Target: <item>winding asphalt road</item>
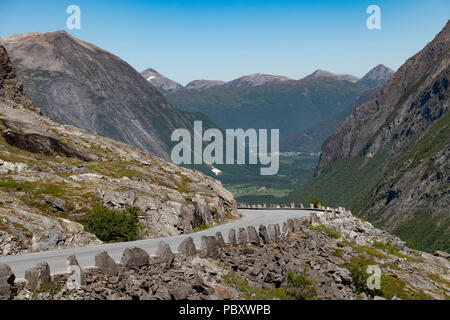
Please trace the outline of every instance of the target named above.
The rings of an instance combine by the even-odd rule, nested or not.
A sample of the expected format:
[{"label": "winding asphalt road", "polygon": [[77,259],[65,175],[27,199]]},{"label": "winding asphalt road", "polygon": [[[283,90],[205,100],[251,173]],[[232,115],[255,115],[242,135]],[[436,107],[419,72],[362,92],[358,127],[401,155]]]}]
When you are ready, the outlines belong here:
[{"label": "winding asphalt road", "polygon": [[251,226],[258,228],[261,224],[265,225],[272,224],[281,224],[288,219],[306,216],[315,211],[307,210],[285,210],[281,209],[273,210],[263,210],[241,209],[239,211],[243,216],[241,219],[210,228],[206,230],[190,234],[128,242],[97,245],[73,248],[20,255],[0,257],[0,263],[4,263],[9,265],[17,278],[23,278],[26,270],[27,270],[42,262],[46,262],[50,265],[51,274],[56,273],[65,272],[67,268],[66,260],[68,256],[75,255],[81,267],[90,267],[95,265],[95,255],[105,250],[115,261],[119,262],[122,256],[124,249],[128,247],[138,247],[147,251],[150,255],[155,254],[160,241],[166,241],[175,253],[179,245],[186,237],[192,237],[198,249],[200,245],[201,237],[207,235],[215,235],[216,232],[222,232],[223,237],[227,242],[229,229],[235,229],[236,231],[240,228]]}]

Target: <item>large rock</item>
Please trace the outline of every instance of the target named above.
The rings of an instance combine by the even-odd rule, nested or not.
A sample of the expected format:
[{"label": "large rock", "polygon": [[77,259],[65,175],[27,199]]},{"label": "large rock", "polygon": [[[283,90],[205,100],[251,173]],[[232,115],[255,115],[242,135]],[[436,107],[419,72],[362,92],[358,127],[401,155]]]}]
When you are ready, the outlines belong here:
[{"label": "large rock", "polygon": [[95,256],[95,266],[99,267],[99,268],[105,275],[110,276],[117,276],[119,272],[116,262],[110,257],[106,251],[100,253]]},{"label": "large rock", "polygon": [[68,278],[66,286],[70,290],[82,288],[87,285],[86,284],[86,280],[85,275],[75,256],[72,255],[67,258],[68,270],[70,274],[69,278]]},{"label": "large rock", "polygon": [[245,229],[244,228],[240,228],[238,234],[238,241],[239,245],[244,246],[248,245],[247,244],[247,233]]},{"label": "large rock", "polygon": [[234,229],[230,229],[228,235],[228,240],[229,244],[235,247],[236,247],[238,243],[237,242],[236,231]]},{"label": "large rock", "polygon": [[225,242],[224,240],[221,232],[216,232],[216,242],[218,247],[223,247],[221,248],[225,247]]},{"label": "large rock", "polygon": [[147,252],[142,249],[138,248],[134,247],[136,248],[126,248],[123,253],[123,255],[121,261],[124,266],[129,269],[133,269],[141,267],[145,265],[148,265],[149,261],[149,256]]},{"label": "large rock", "polygon": [[293,220],[292,219],[288,219],[286,222],[287,232],[287,234],[290,234],[295,232],[295,225]]},{"label": "large rock", "polygon": [[200,249],[203,257],[210,258],[216,258],[218,255],[218,250],[216,240],[217,239],[213,236],[202,236],[201,241],[201,247]]},{"label": "large rock", "polygon": [[32,290],[40,290],[44,288],[48,287],[51,281],[50,267],[49,267],[48,263],[44,262],[37,265],[31,269],[25,271],[25,278],[27,281],[26,287]]},{"label": "large rock", "polygon": [[450,259],[450,254],[446,252],[438,250],[436,250],[433,254],[436,256],[448,259]]},{"label": "large rock", "polygon": [[7,300],[12,299],[16,291],[14,285],[15,276],[12,272],[9,266],[5,264],[0,264],[0,300]]},{"label": "large rock", "polygon": [[174,260],[174,255],[169,245],[165,242],[161,241],[158,246],[157,253],[156,251],[156,255],[159,259],[159,262],[163,264],[168,267],[172,265]]},{"label": "large rock", "polygon": [[280,236],[280,228],[278,224],[269,224],[268,227],[268,234],[271,241],[275,242],[279,240]]},{"label": "large rock", "polygon": [[178,252],[188,257],[192,257],[196,255],[198,253],[197,252],[194,241],[193,241],[192,237],[188,237],[181,242],[178,248]]},{"label": "large rock", "polygon": [[266,226],[262,225],[260,225],[259,228],[259,235],[261,239],[264,243],[269,243],[270,241],[270,239],[267,230]]},{"label": "large rock", "polygon": [[253,226],[250,226],[248,227],[247,228],[248,242],[251,244],[255,245],[259,245],[260,244],[260,240],[258,234],[256,230]]}]

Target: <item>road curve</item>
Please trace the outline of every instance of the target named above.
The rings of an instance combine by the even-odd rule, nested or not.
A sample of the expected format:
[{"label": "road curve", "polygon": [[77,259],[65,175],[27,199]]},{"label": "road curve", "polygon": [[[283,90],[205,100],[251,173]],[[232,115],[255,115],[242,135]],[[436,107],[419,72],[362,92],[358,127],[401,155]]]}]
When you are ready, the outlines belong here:
[{"label": "road curve", "polygon": [[50,266],[51,273],[56,273],[65,272],[67,268],[66,260],[68,256],[75,255],[79,263],[83,267],[90,267],[95,265],[95,255],[105,250],[115,260],[119,262],[122,256],[124,249],[128,247],[138,247],[147,251],[150,255],[155,254],[160,241],[164,241],[169,244],[173,251],[177,251],[178,246],[186,237],[192,237],[197,247],[199,248],[201,237],[207,235],[215,235],[216,232],[222,232],[225,241],[227,241],[229,229],[237,229],[245,227],[252,226],[257,228],[261,225],[276,224],[281,224],[289,218],[293,218],[306,216],[315,211],[307,210],[285,210],[281,209],[277,210],[264,210],[240,209],[239,211],[243,216],[241,219],[210,228],[206,230],[190,234],[180,235],[161,238],[141,240],[129,242],[96,245],[58,250],[11,256],[0,257],[0,263],[4,263],[9,265],[17,278],[23,278],[26,270],[27,270],[42,262],[47,262]]}]

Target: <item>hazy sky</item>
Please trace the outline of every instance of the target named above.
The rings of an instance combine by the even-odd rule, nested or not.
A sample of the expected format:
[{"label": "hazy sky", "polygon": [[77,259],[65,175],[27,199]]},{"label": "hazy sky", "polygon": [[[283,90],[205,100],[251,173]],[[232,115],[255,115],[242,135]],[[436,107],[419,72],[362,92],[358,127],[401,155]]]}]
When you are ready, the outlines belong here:
[{"label": "hazy sky", "polygon": [[[361,77],[370,69],[380,63],[396,70],[409,57],[424,47],[442,28],[449,19],[450,0],[342,1],[218,1],[104,1],[56,0],[52,1],[0,0],[0,36],[30,32],[49,32],[63,29],[75,36],[105,49],[119,56],[139,71],[151,67],[168,77],[183,84],[195,79],[214,79],[227,81],[246,74],[259,73],[279,74],[299,79],[319,68],[336,73],[349,73]],[[381,7],[381,30],[369,30],[366,26],[367,15],[366,10],[371,3]],[[69,30],[66,25],[67,16],[66,8],[73,3],[81,8],[81,30]]]}]

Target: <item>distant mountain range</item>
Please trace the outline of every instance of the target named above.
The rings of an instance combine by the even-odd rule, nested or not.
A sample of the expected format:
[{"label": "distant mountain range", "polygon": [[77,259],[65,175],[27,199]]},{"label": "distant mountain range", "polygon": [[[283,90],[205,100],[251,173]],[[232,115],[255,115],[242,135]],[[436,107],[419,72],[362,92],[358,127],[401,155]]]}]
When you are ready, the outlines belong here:
[{"label": "distant mountain range", "polygon": [[[251,87],[271,83],[277,83],[296,80],[283,76],[258,73],[250,75],[246,75],[227,82],[219,80],[194,80],[190,82],[184,87],[180,84],[162,75],[152,68],[140,72],[144,77],[163,94],[173,93],[174,91],[182,89],[201,89],[219,87],[237,88],[238,87]],[[395,71],[380,64],[373,69],[361,79],[351,74],[336,74],[323,70],[319,69],[302,79],[308,79],[329,78],[339,80],[343,80],[359,84],[366,87],[372,88],[384,84]]]},{"label": "distant mountain range", "polygon": [[[162,94],[127,63],[116,56],[96,46],[78,39],[63,31],[48,33],[30,33],[0,38],[0,44],[4,45],[17,69],[19,77],[23,79],[25,91],[34,103],[46,115],[59,122],[71,125],[130,144],[169,160],[170,148],[170,135],[175,128],[186,128],[190,130],[193,124],[191,120],[197,116],[180,111],[171,105]],[[147,79],[153,76],[162,78],[156,71],[146,70]],[[165,82],[170,86],[170,79]]]},{"label": "distant mountain range", "polygon": [[[450,68],[450,20],[440,33],[419,52],[407,60],[370,101],[356,108],[324,143],[319,163],[316,169],[316,177],[286,198],[287,202],[294,199],[298,201],[308,201],[313,197],[318,197],[328,206],[339,205],[352,208],[353,212],[383,228],[396,234],[416,248],[431,251],[437,249],[449,251],[450,247],[450,146],[450,92],[449,88]],[[375,72],[365,80],[376,80],[387,72],[381,67],[377,67]]]}]

